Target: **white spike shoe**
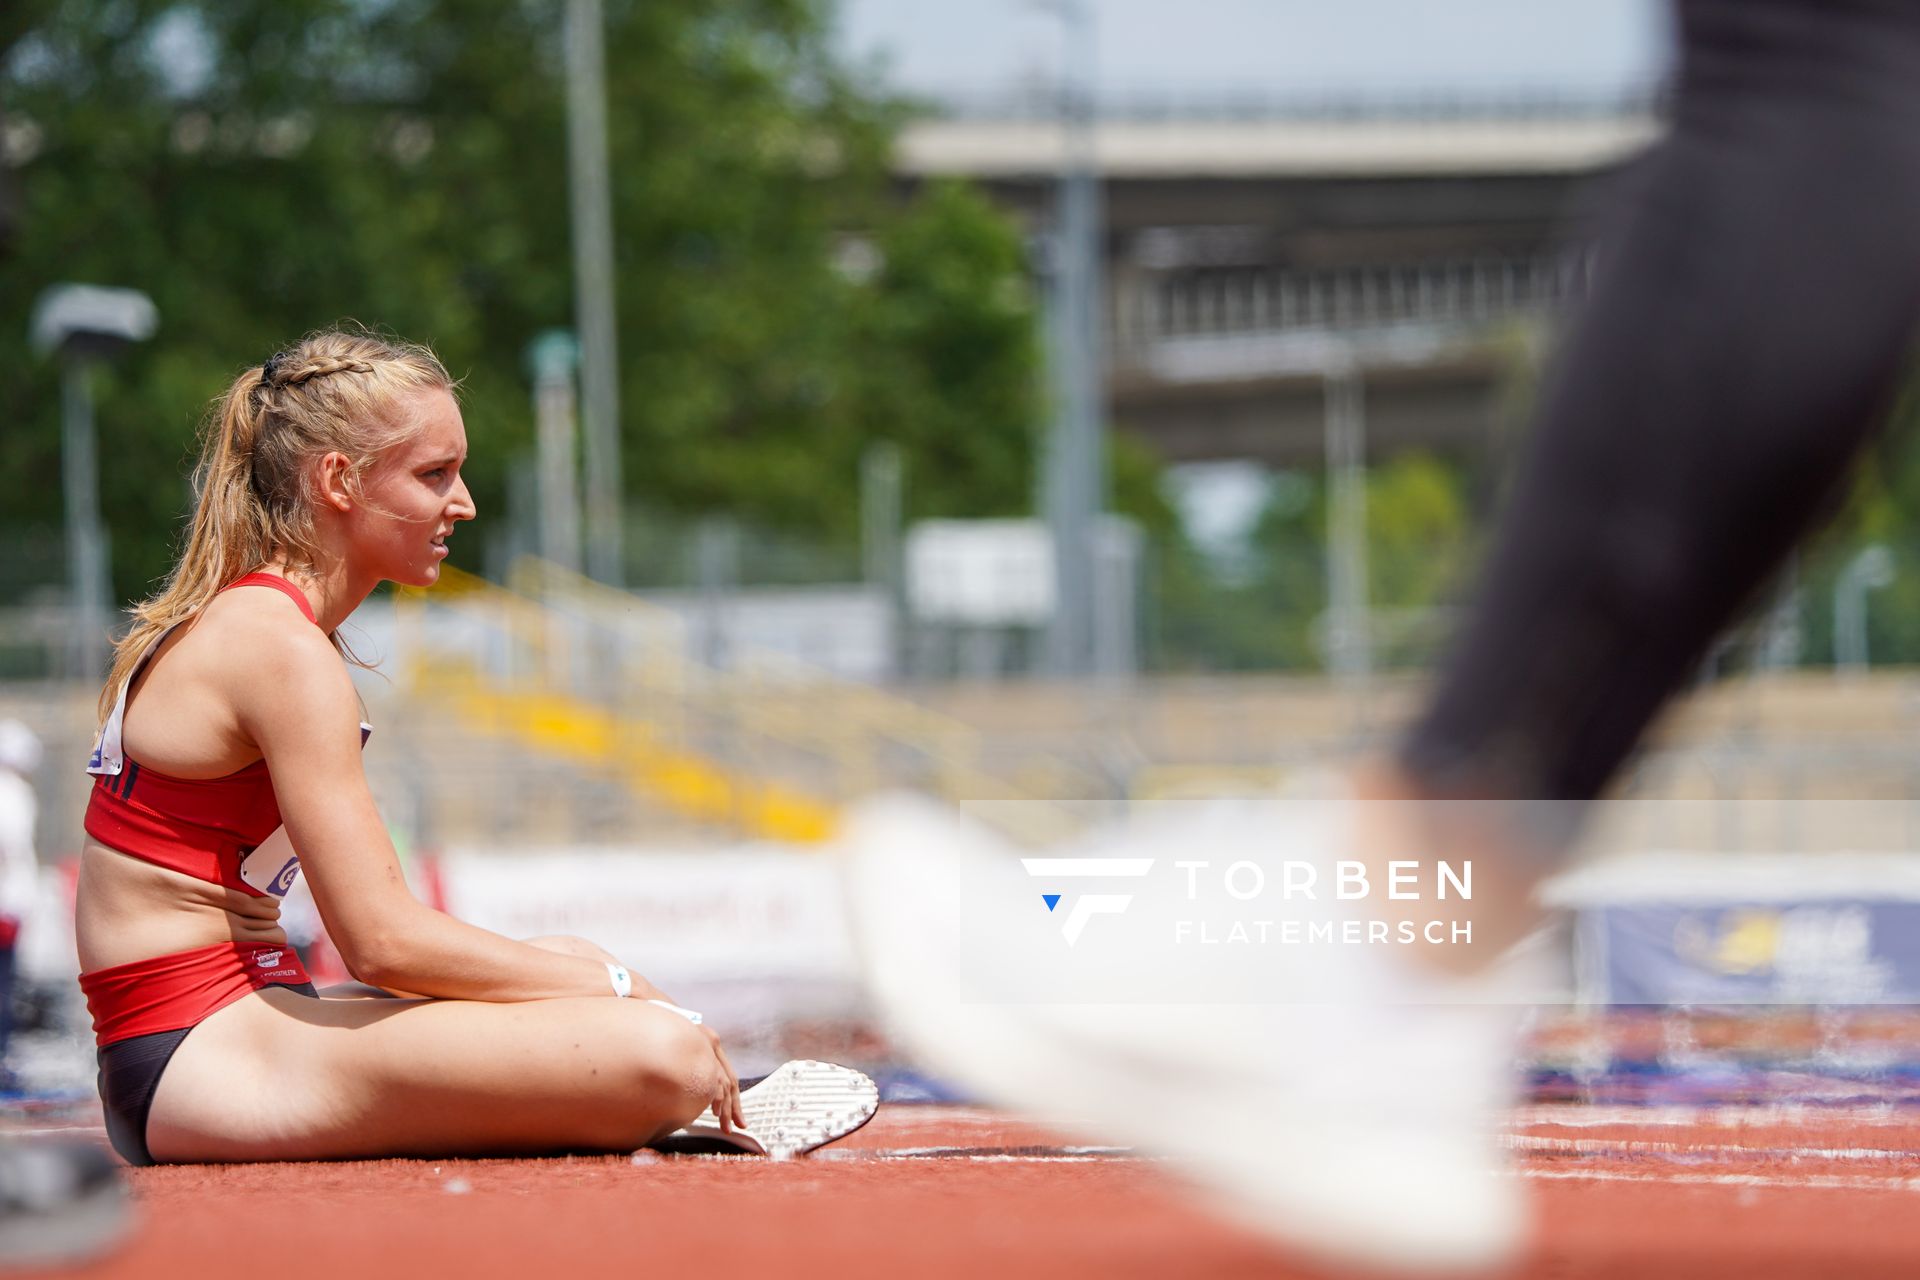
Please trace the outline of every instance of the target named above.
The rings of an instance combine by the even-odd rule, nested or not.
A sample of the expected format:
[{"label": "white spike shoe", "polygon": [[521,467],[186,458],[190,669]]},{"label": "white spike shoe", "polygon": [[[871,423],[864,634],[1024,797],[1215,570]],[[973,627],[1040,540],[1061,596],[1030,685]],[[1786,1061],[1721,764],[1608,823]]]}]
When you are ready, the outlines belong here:
[{"label": "white spike shoe", "polygon": [[878,1089],[870,1078],[850,1068],[811,1060],[791,1060],[740,1094],[746,1126],[725,1133],[711,1111],[653,1145],[658,1150],[679,1153],[742,1153],[787,1160],[847,1136],[867,1123],[878,1110]]}]

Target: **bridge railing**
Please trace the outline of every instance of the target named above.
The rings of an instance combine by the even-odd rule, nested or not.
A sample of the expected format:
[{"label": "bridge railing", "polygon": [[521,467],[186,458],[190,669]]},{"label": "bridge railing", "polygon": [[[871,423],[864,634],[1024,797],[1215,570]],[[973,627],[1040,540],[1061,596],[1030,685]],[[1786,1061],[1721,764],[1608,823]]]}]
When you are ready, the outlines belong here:
[{"label": "bridge railing", "polygon": [[[1335,89],[1266,89],[1244,86],[1215,90],[1197,88],[1174,90],[1134,87],[1102,91],[1095,104],[1095,117],[1103,121],[1135,123],[1171,122],[1194,123],[1248,121],[1444,123],[1482,120],[1551,122],[1651,116],[1662,110],[1663,91],[1659,85],[1643,84],[1610,91],[1581,91],[1552,88],[1493,90],[1443,89],[1364,93]],[[939,118],[964,121],[1048,121],[1060,118],[1063,103],[1057,85],[1034,82],[1007,89],[981,91],[957,88],[926,95],[926,106]]]},{"label": "bridge railing", "polygon": [[1589,257],[1583,252],[1510,257],[1489,257],[1389,265],[1307,269],[1246,266],[1158,273],[1115,281],[1109,338],[1119,366],[1138,363],[1158,345],[1181,340],[1302,333],[1338,333],[1419,325],[1469,327],[1555,310],[1583,292]]}]

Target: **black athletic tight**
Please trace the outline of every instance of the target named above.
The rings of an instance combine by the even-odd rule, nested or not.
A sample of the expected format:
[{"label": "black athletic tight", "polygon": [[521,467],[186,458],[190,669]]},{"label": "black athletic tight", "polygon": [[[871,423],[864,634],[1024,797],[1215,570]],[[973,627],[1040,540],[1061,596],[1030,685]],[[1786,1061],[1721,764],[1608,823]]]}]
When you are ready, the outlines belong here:
[{"label": "black athletic tight", "polygon": [[1789,548],[1837,497],[1851,459],[1882,422],[1920,310],[1920,0],[1678,0],[1681,59],[1672,133],[1627,180],[1621,206],[1602,234],[1595,290],[1558,356],[1470,618],[1443,670],[1434,699],[1401,746],[1400,760],[1418,781],[1442,793],[1506,799],[1588,800],[1602,792],[1665,699],[1687,678],[1715,636],[1770,578]]}]

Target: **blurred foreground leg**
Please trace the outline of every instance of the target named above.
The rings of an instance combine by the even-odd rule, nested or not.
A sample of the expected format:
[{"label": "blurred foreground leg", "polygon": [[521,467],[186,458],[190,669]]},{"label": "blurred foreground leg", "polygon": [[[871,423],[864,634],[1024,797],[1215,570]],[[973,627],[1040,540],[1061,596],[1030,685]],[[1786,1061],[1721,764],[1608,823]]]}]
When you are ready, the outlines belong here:
[{"label": "blurred foreground leg", "polygon": [[1794,544],[1838,496],[1849,462],[1885,419],[1920,309],[1920,6],[1896,0],[1680,0],[1681,64],[1673,132],[1645,161],[1602,244],[1596,288],[1547,385],[1532,439],[1472,612],[1431,703],[1399,753],[1410,779],[1434,794],[1529,800],[1590,800],[1602,792],[1662,704],[1693,670],[1715,636],[1765,584]]},{"label": "blurred foreground leg", "polygon": [[119,1167],[111,1155],[93,1143],[49,1139],[0,1141],[0,1267],[13,1268],[70,1265],[100,1256],[121,1242],[132,1225],[134,1214]]}]

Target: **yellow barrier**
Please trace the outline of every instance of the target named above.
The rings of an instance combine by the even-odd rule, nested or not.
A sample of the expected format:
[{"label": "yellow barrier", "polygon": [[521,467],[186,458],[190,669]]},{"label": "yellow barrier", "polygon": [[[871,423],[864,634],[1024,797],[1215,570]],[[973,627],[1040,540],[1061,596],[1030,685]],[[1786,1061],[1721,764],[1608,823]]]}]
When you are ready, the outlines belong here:
[{"label": "yellow barrier", "polygon": [[[1097,795],[1094,781],[1051,761],[1042,786],[989,769],[984,740],[971,727],[887,693],[778,655],[742,654],[735,670],[721,671],[690,659],[685,624],[671,612],[528,556],[514,564],[508,589],[450,568],[431,592],[401,592],[400,667],[413,688],[448,699],[475,729],[625,781],[628,786],[691,819],[736,826],[755,835],[804,843],[830,838],[841,802],[892,784],[929,787],[954,803],[989,809],[1002,826],[1031,840],[1057,839],[1078,826],[1060,800]],[[483,617],[507,644],[504,674],[498,652],[488,664],[429,651],[419,615],[431,603]],[[617,708],[598,705],[571,691],[588,678],[594,641],[610,651],[599,656],[615,672]],[[728,764],[695,746],[695,725],[706,726],[724,739]],[[776,780],[775,758],[816,778],[812,786]],[[898,758],[919,762],[901,777]]]},{"label": "yellow barrier", "polygon": [[[551,619],[540,606],[466,573],[444,569],[441,583],[430,593],[405,590],[399,600],[401,648],[411,654],[402,671],[410,689],[450,706],[463,722],[488,735],[513,739],[540,753],[612,776],[683,816],[710,823],[737,825],[751,834],[799,844],[828,840],[837,824],[834,807],[785,784],[742,777],[699,755],[661,743],[654,727],[544,686],[555,673],[546,664]],[[530,649],[540,673],[526,681],[504,681],[483,675],[474,663],[429,655],[421,643],[419,610],[427,604],[476,604],[497,611],[513,638]]]}]

